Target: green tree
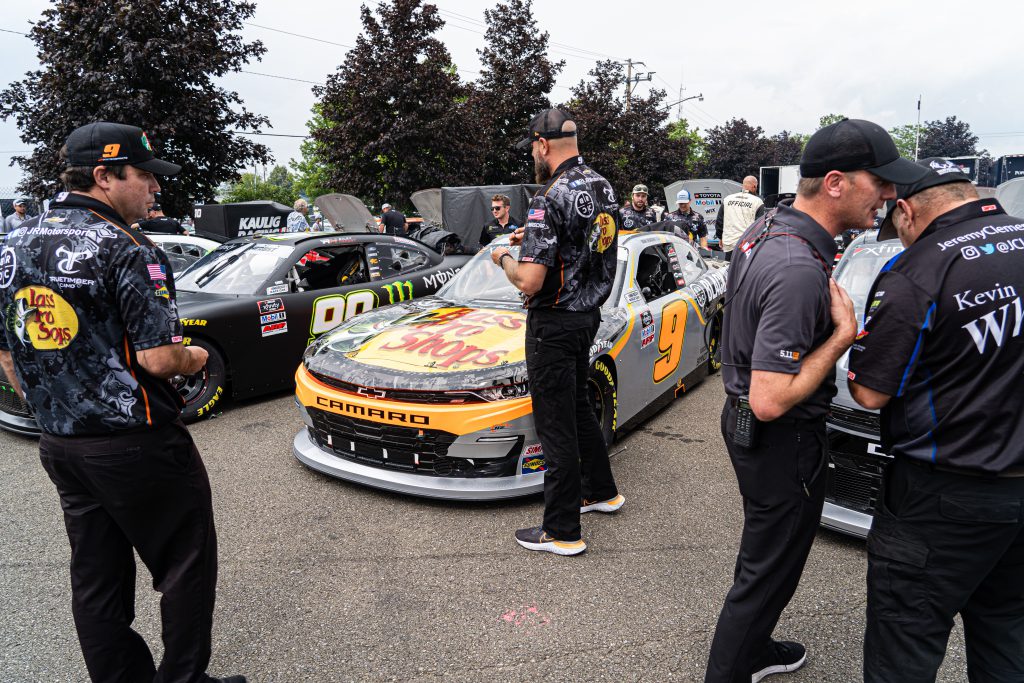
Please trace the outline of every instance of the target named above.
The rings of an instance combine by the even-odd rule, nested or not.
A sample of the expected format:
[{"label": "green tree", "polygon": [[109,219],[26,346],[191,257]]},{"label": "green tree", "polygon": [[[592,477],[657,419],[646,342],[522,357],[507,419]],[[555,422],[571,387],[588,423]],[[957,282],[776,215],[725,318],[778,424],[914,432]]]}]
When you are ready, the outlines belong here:
[{"label": "green tree", "polygon": [[297,198],[291,186],[284,187],[269,180],[264,181],[252,173],[243,173],[239,180],[231,184],[221,198],[224,203],[255,201],[274,201],[290,207]]},{"label": "green tree", "polygon": [[938,157],[952,157],[980,155],[986,153],[983,149],[980,153],[977,148],[978,136],[972,133],[968,123],[958,120],[956,116],[950,116],[943,120],[937,120],[926,122],[922,129],[919,154],[919,158]]},{"label": "green tree", "polygon": [[244,21],[253,15],[256,3],[237,0],[57,0],[30,29],[41,67],[0,94],[0,118],[15,118],[23,142],[34,147],[32,155],[14,158],[27,175],[18,190],[39,198],[53,195],[58,189],[58,177],[64,165],[58,153],[69,133],[78,126],[101,120],[130,123],[144,128],[159,157],[183,165],[180,176],[163,182],[161,201],[167,214],[180,215],[190,214],[192,203],[212,198],[223,181],[235,178],[239,167],[269,161],[268,148],[229,132],[233,130],[259,130],[268,120],[245,109],[238,94],[218,86],[214,79],[238,70],[266,51],[260,42],[243,43],[239,34]]},{"label": "green tree", "polygon": [[301,156],[299,160],[291,159],[290,164],[294,177],[295,193],[314,199],[319,196],[337,191],[331,184],[331,173],[326,151],[326,144],[312,132],[323,130],[327,125],[321,113],[321,107],[318,103],[313,105],[313,117],[306,123],[311,135],[300,144],[300,152]]},{"label": "green tree", "polygon": [[829,113],[819,118],[818,129],[819,129],[848,118],[845,114],[841,114]]},{"label": "green tree", "polygon": [[266,182],[286,190],[292,193],[295,179],[292,173],[285,166],[275,165],[267,176]]},{"label": "green tree", "polygon": [[471,115],[482,124],[483,139],[479,148],[482,157],[476,167],[482,170],[477,183],[494,184],[532,182],[532,162],[529,155],[515,149],[515,143],[523,137],[529,120],[539,111],[551,106],[548,97],[554,85],[556,77],[564,65],[564,61],[552,62],[547,55],[549,33],[539,30],[532,13],[532,0],[509,0],[484,11],[486,23],[485,47],[478,51],[483,65],[470,102]]},{"label": "green tree", "polygon": [[748,175],[758,176],[759,167],[769,165],[775,165],[773,154],[774,144],[764,136],[763,128],[751,126],[744,118],[730,120],[721,126],[709,129],[705,136],[704,156],[700,168],[703,177],[731,179],[738,181]]},{"label": "green tree", "polygon": [[324,125],[311,128],[312,139],[318,144],[314,154],[325,163],[329,185],[362,198],[366,203],[375,205],[385,201],[407,206],[411,192],[434,186],[464,184],[480,176],[468,161],[481,157],[471,142],[482,139],[478,123],[466,114],[467,87],[461,83],[446,47],[434,34],[444,25],[436,6],[417,0],[392,0],[376,5],[374,12],[365,5],[361,7],[362,32],[337,71],[328,77],[326,86],[315,88]]},{"label": "green tree", "polygon": [[691,129],[688,119],[680,119],[668,125],[668,136],[670,140],[684,141],[687,146],[687,154],[684,167],[691,172],[697,168],[703,156],[704,150],[704,140],[698,128]]},{"label": "green tree", "polygon": [[905,124],[907,125],[895,126],[888,131],[890,135],[893,139],[901,156],[907,159],[914,160],[915,146],[917,130],[917,126],[913,124]]}]

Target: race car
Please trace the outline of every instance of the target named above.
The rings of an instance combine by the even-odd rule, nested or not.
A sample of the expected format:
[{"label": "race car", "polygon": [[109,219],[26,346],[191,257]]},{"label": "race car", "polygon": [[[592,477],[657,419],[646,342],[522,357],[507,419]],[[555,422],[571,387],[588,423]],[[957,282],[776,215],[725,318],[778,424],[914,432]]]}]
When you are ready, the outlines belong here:
[{"label": "race car", "polygon": [[167,255],[174,273],[177,278],[193,264],[204,256],[218,247],[220,243],[213,240],[192,235],[175,235],[159,233],[147,233],[151,240]]},{"label": "race car", "polygon": [[[525,359],[525,313],[520,294],[491,261],[490,251],[509,242],[504,236],[486,246],[437,295],[378,309],[345,323],[309,346],[296,373],[296,399],[305,427],[294,437],[293,455],[304,464],[327,475],[383,489],[430,498],[484,500],[517,497],[543,490],[544,452],[534,428]],[[615,285],[602,311],[602,321],[590,351],[590,398],[607,442],[645,419],[720,367],[721,309],[727,271],[725,262],[703,259],[686,240],[667,233],[620,234]]]},{"label": "race car", "polygon": [[[880,450],[880,424],[878,411],[864,409],[852,399],[847,383],[849,356],[848,351],[836,365],[837,394],[833,400],[826,422],[829,442],[829,468],[825,502],[821,519],[821,526],[849,535],[866,537],[870,528],[884,468],[893,458]],[[847,248],[834,273],[834,278],[848,293],[853,302],[858,321],[862,321],[871,286],[884,265],[904,249],[899,240],[877,241],[877,231],[872,230],[853,240]]]},{"label": "race car", "polygon": [[[184,325],[185,343],[202,347],[210,354],[206,366],[198,374],[176,380],[186,404],[181,417],[187,422],[212,415],[222,407],[227,398],[251,397],[292,387],[295,366],[307,345],[332,328],[364,311],[434,293],[461,268],[469,256],[443,256],[411,239],[369,233],[287,233],[254,235],[225,242],[175,278],[179,314]],[[26,406],[4,378],[0,381],[0,428],[37,435],[38,429]]]}]

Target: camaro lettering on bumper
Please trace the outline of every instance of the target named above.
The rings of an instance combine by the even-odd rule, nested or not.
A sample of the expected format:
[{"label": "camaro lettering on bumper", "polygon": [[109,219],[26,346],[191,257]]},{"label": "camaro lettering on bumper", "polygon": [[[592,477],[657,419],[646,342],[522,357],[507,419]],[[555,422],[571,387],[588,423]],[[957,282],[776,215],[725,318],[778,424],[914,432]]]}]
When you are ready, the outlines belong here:
[{"label": "camaro lettering on bumper", "polygon": [[377,418],[385,420],[393,420],[418,425],[428,425],[430,421],[429,416],[375,408],[370,408],[333,399],[317,396],[316,401],[318,405],[350,414],[368,418]]}]

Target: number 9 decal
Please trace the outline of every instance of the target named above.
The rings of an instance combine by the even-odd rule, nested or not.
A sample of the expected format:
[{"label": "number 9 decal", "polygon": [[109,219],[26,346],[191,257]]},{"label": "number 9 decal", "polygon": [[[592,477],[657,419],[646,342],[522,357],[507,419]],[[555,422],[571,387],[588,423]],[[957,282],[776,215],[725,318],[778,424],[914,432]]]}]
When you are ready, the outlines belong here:
[{"label": "number 9 decal", "polygon": [[658,346],[660,354],[654,365],[653,382],[659,383],[669,378],[676,372],[682,357],[688,308],[686,300],[676,300],[665,306],[662,313],[662,321],[658,339]]}]

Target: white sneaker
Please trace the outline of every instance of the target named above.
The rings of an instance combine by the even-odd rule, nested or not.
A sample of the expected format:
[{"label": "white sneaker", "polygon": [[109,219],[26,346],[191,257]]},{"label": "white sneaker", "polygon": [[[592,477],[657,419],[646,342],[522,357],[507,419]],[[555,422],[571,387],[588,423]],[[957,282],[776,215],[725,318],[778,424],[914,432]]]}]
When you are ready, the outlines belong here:
[{"label": "white sneaker", "polygon": [[586,499],[583,500],[580,510],[581,514],[593,511],[608,513],[616,512],[624,504],[625,500],[624,496],[620,494],[613,498],[603,501],[590,501]]}]

